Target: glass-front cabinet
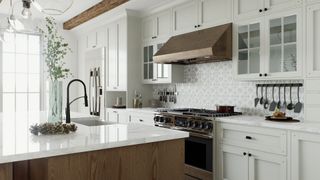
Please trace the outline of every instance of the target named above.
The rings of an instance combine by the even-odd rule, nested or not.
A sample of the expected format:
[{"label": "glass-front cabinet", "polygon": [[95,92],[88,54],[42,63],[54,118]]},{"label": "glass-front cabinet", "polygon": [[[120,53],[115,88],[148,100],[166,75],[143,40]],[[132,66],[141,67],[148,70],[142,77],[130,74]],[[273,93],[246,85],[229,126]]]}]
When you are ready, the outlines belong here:
[{"label": "glass-front cabinet", "polygon": [[144,43],[143,50],[143,83],[146,84],[165,84],[177,82],[182,82],[183,80],[183,66],[179,65],[163,64],[158,64],[153,62],[153,55],[163,46],[165,41],[155,41],[151,42],[148,42]]},{"label": "glass-front cabinet", "polygon": [[273,79],[298,78],[302,77],[301,56],[302,58],[301,37],[301,15],[297,10],[290,13],[270,15],[253,21],[238,23],[236,26],[236,43],[235,62],[236,76],[240,79],[256,80],[263,79]]}]

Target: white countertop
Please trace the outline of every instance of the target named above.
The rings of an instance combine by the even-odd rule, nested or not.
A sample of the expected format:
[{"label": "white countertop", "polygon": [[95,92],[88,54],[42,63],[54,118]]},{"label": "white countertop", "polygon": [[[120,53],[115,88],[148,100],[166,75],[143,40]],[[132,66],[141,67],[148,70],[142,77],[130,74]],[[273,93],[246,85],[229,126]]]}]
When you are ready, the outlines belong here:
[{"label": "white countertop", "polygon": [[218,122],[231,123],[236,124],[250,126],[262,127],[273,128],[289,130],[306,132],[311,133],[319,133],[320,135],[320,123],[303,123],[297,122],[299,123],[279,122],[269,121],[265,120],[265,117],[259,116],[249,116],[243,115],[241,116],[222,117],[216,118],[217,123]]},{"label": "white countertop", "polygon": [[[157,127],[138,124],[118,124],[103,126],[88,127],[83,125],[77,124],[78,128],[77,132],[66,135],[38,136],[33,135],[29,132],[29,128],[32,124],[45,122],[47,116],[45,112],[27,112],[23,113],[0,114],[0,163],[10,162],[34,159],[83,152],[126,146],[177,139],[185,138],[189,136],[188,132],[176,131]],[[72,113],[70,117],[84,117],[84,114]]]}]

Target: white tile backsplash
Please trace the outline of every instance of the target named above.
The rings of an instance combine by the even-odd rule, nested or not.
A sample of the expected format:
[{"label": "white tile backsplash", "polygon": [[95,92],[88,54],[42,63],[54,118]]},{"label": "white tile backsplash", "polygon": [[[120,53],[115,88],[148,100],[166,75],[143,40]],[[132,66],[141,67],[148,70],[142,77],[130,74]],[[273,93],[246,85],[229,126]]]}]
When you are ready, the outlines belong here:
[{"label": "white tile backsplash", "polygon": [[[263,81],[247,82],[235,80],[233,75],[232,62],[228,61],[229,62],[221,62],[204,64],[186,65],[184,69],[185,83],[176,84],[178,93],[177,104],[169,103],[163,105],[172,108],[183,108],[187,107],[198,108],[215,109],[215,104],[224,105],[232,105],[236,106],[236,110],[251,115],[268,115],[272,113],[267,110],[264,110],[262,106],[254,107],[254,99],[256,96],[256,84],[271,83],[302,83],[302,81]],[[175,85],[154,85],[154,98],[158,98],[157,91],[166,88],[173,88]],[[286,113],[291,116],[300,120],[303,120],[303,112],[298,114],[287,110]],[[297,89],[293,87],[292,95],[293,101],[297,103]],[[268,88],[268,93],[269,101],[272,101],[272,88]],[[304,88],[300,88],[300,98],[303,103]],[[289,88],[287,88],[287,102],[289,102]],[[274,94],[278,94],[278,89],[276,89]],[[274,99],[278,100],[278,95],[276,95]],[[283,90],[282,88],[281,95],[283,99]],[[259,94],[260,96],[260,89]]]}]

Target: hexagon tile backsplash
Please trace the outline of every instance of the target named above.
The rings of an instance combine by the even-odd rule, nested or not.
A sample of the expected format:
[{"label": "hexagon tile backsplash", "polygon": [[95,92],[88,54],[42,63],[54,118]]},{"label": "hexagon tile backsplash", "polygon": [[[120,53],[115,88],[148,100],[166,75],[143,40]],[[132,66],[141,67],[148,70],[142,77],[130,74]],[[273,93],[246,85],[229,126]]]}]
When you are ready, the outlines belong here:
[{"label": "hexagon tile backsplash", "polygon": [[[228,62],[221,62],[205,64],[185,65],[184,72],[185,82],[171,85],[154,85],[154,98],[159,98],[158,93],[159,90],[166,88],[170,89],[176,86],[178,91],[177,104],[169,103],[164,104],[165,107],[174,108],[196,108],[215,109],[215,105],[232,105],[236,106],[236,110],[248,115],[258,115],[263,116],[273,114],[261,106],[254,107],[254,99],[256,96],[256,84],[273,83],[301,83],[304,81],[296,81],[298,80],[290,81],[289,80],[283,81],[261,81],[247,82],[235,80],[233,74],[232,61]],[[300,113],[295,113],[292,111],[286,110],[287,115],[303,121],[304,115],[303,111]],[[292,98],[294,102],[297,102],[297,88],[292,88]],[[304,97],[304,90],[303,86],[300,90],[300,98],[303,103]],[[268,97],[269,101],[272,100],[272,88],[268,88]],[[289,88],[286,89],[287,102],[289,102]],[[276,88],[275,93],[275,99],[278,100],[278,91]],[[283,88],[280,93],[283,100]],[[260,89],[259,94],[260,96]]]}]

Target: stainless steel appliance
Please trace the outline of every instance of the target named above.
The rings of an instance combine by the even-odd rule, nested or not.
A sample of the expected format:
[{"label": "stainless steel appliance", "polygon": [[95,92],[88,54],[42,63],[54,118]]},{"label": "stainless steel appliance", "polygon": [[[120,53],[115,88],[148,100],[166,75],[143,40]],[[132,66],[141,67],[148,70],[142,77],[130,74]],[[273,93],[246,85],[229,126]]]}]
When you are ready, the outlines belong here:
[{"label": "stainless steel appliance", "polygon": [[242,115],[238,112],[226,113],[220,113],[216,111],[210,110],[200,109],[184,108],[182,109],[161,109],[156,115],[154,119],[156,126],[160,127],[173,129],[178,130],[186,131],[190,133],[190,137],[185,140],[185,173],[186,179],[205,180],[213,179],[213,163],[214,129],[214,117],[221,117],[237,115]]}]

